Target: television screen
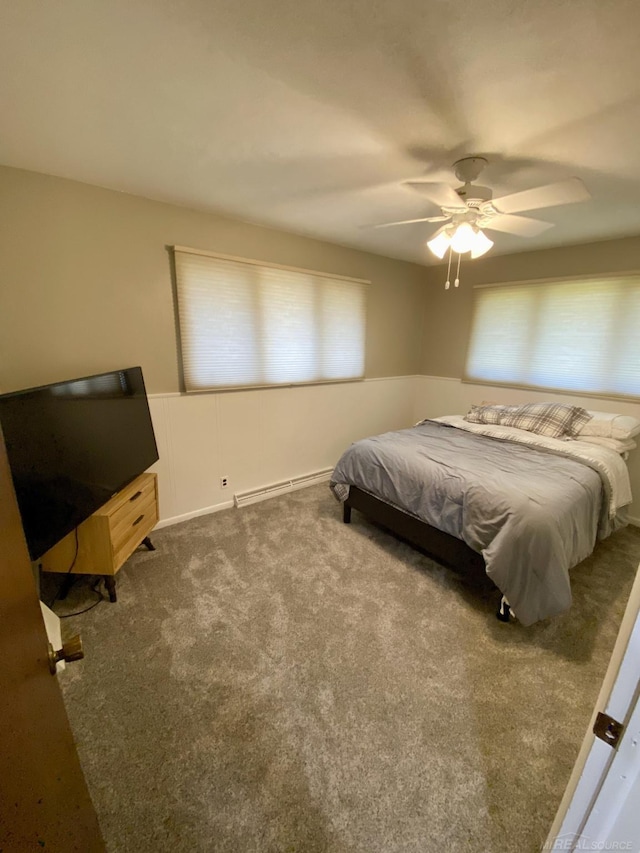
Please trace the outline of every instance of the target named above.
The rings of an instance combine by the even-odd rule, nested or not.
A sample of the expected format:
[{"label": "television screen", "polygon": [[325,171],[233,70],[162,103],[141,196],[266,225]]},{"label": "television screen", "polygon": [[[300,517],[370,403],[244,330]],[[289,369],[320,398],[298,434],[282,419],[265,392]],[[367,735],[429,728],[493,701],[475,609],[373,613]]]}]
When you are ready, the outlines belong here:
[{"label": "television screen", "polygon": [[32,560],[36,560],[159,458],[156,445],[141,368],[132,368],[59,383],[0,396],[0,420],[28,547]]}]

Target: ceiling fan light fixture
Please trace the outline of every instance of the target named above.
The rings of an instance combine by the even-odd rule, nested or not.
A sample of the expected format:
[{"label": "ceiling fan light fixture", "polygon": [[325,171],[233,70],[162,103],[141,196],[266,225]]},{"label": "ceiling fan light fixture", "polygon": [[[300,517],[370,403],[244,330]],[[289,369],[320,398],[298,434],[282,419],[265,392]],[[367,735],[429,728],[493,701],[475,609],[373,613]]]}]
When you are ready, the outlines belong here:
[{"label": "ceiling fan light fixture", "polygon": [[440,230],[431,240],[427,241],[427,245],[431,252],[439,258],[442,259],[449,248],[451,244],[451,237],[444,230]]},{"label": "ceiling fan light fixture", "polygon": [[475,237],[473,246],[471,250],[471,258],[477,258],[483,255],[493,247],[494,242],[486,236],[482,230],[478,229],[475,233]]},{"label": "ceiling fan light fixture", "polygon": [[472,251],[475,245],[476,233],[471,225],[467,221],[459,224],[451,238],[451,247],[456,253],[463,254]]},{"label": "ceiling fan light fixture", "polygon": [[450,264],[454,252],[460,256],[467,253],[474,259],[484,255],[495,245],[478,226],[482,224],[486,229],[524,237],[536,237],[552,227],[552,223],[520,215],[524,211],[584,202],[592,197],[581,180],[575,177],[495,198],[491,189],[474,183],[488,162],[483,156],[473,155],[457,160],[453,167],[456,178],[464,183],[455,190],[448,182],[434,182],[427,179],[404,181],[404,185],[420,192],[435,205],[441,208],[441,215],[423,217],[377,224],[375,228],[421,223],[448,222],[425,242],[431,252],[442,261],[448,252]]}]

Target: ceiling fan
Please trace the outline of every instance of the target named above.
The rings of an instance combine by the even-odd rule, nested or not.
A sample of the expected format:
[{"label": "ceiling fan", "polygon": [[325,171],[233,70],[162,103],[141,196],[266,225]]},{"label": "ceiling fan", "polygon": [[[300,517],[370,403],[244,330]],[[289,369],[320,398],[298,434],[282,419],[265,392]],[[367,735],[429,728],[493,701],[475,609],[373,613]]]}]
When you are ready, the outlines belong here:
[{"label": "ceiling fan", "polygon": [[553,224],[518,214],[525,211],[586,201],[591,197],[584,183],[576,177],[493,199],[492,189],[474,183],[488,162],[484,157],[473,156],[460,159],[453,164],[454,174],[464,184],[455,190],[448,184],[420,180],[408,181],[404,184],[416,190],[441,209],[442,215],[384,223],[372,227],[379,228],[422,222],[445,222],[426,243],[436,257],[443,258],[447,250],[461,254],[470,252],[472,258],[480,257],[494,245],[484,233],[484,228],[525,237],[537,236],[553,226]]}]

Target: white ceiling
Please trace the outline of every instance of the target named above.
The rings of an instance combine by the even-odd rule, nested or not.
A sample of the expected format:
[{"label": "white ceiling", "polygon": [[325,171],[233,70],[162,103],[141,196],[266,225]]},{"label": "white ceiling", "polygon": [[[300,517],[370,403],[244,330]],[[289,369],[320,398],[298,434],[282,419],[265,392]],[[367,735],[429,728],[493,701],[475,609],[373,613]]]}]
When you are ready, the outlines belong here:
[{"label": "white ceiling", "polygon": [[533,240],[497,234],[494,254],[640,233],[640,4],[633,0],[285,0],[0,0],[0,106],[1,112],[0,163],[71,178],[156,199],[222,212],[244,219],[423,263],[432,262],[423,241],[435,227],[422,224],[375,231],[360,226],[439,212],[400,181],[424,176],[457,184],[448,166],[458,157],[477,152],[491,161],[481,180],[499,195],[574,175],[582,177],[594,197],[590,203],[534,213],[558,226]]}]

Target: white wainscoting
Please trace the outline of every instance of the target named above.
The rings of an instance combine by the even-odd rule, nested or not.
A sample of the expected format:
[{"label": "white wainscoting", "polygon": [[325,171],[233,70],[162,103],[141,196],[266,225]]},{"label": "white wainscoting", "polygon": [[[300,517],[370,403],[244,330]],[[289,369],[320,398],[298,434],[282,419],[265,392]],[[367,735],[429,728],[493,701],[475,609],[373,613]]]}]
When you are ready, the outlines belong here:
[{"label": "white wainscoting", "polygon": [[[365,380],[360,382],[188,395],[175,394],[151,395],[149,401],[161,460],[151,469],[159,473],[160,527],[232,506],[234,493],[263,487],[332,467],[349,443],[365,436],[409,426],[413,423],[417,377],[405,376]],[[223,490],[220,477],[228,477],[229,486]]]},{"label": "white wainscoting", "polygon": [[[463,383],[460,379],[426,376],[407,376],[365,380],[361,382],[191,395],[171,394],[150,396],[150,406],[161,460],[151,469],[159,473],[160,527],[233,506],[233,495],[331,468],[349,443],[368,435],[410,426],[421,418],[466,412],[471,404],[486,400],[509,403],[556,399],[593,409],[631,414],[640,417],[640,406],[620,401],[563,395]],[[634,495],[640,496],[640,449],[632,453],[629,462]],[[631,507],[632,522],[640,526],[640,497]],[[221,489],[220,478],[226,475],[229,486]]]},{"label": "white wainscoting", "polygon": [[[415,398],[414,421],[429,417],[436,417],[448,414],[460,414],[466,412],[472,404],[479,404],[485,401],[508,404],[553,400],[581,406],[587,409],[625,414],[640,418],[640,405],[612,399],[574,396],[494,386],[465,383],[459,379],[433,376],[419,376],[414,380]],[[631,485],[635,500],[630,509],[631,521],[640,527],[640,447],[630,454],[628,463],[631,477]]]}]

